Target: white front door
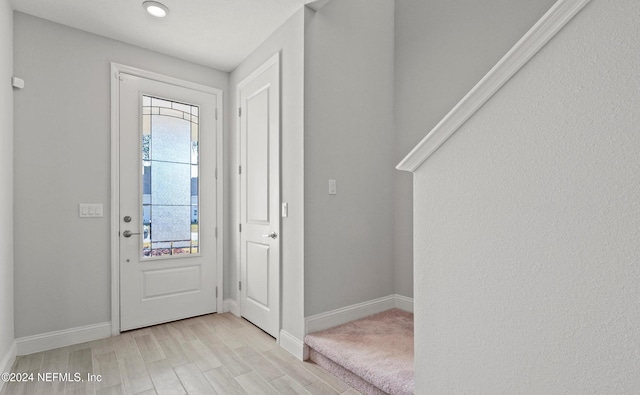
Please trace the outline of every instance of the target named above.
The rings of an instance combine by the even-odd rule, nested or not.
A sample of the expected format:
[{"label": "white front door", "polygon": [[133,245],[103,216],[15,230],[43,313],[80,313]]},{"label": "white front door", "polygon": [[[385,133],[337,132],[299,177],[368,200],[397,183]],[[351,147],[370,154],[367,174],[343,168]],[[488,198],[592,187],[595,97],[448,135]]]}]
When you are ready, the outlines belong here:
[{"label": "white front door", "polygon": [[240,128],[241,165],[240,174],[241,203],[240,216],[241,220],[240,247],[241,266],[239,288],[240,312],[242,316],[277,339],[280,327],[280,165],[280,106],[279,53],[258,69],[238,85]]},{"label": "white front door", "polygon": [[216,137],[217,131],[216,108],[219,99],[213,94],[123,73],[119,74],[119,177],[120,185],[119,208],[120,330],[127,330],[214,312],[217,304],[216,295],[217,264],[216,259]]}]

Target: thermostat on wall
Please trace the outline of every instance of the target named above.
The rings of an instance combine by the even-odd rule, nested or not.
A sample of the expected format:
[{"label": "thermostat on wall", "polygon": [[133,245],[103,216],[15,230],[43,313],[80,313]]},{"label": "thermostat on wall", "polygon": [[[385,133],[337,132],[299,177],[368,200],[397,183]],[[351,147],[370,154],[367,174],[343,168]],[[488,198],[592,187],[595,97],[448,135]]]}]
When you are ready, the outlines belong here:
[{"label": "thermostat on wall", "polygon": [[23,89],[24,87],[24,80],[23,80],[20,78],[16,77],[12,77],[11,82],[12,80],[12,86],[15,88],[19,89]]}]

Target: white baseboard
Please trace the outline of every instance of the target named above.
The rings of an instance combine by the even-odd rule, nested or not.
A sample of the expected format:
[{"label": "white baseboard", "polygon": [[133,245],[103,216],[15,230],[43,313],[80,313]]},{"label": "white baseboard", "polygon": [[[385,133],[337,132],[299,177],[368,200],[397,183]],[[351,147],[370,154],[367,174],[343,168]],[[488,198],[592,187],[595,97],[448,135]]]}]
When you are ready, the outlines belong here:
[{"label": "white baseboard", "polygon": [[291,334],[284,330],[280,330],[280,335],[278,341],[279,345],[299,360],[303,361],[308,359],[308,347],[305,346],[303,341],[297,338]]},{"label": "white baseboard", "polygon": [[[15,341],[14,341],[7,352],[0,361],[0,373],[11,372],[14,363],[17,355],[17,345]],[[0,393],[1,393],[6,382],[0,379]]]},{"label": "white baseboard", "polygon": [[109,337],[112,335],[112,329],[111,322],[106,322],[95,324],[46,333],[32,336],[24,337],[16,339],[17,349],[17,355],[25,355],[81,343]]},{"label": "white baseboard", "polygon": [[236,301],[232,299],[225,299],[223,302],[223,312],[230,312],[236,316],[240,316],[238,305]]},{"label": "white baseboard", "polygon": [[305,335],[311,333],[343,324],[358,319],[394,308],[398,308],[406,311],[413,312],[413,299],[395,294],[384,297],[360,303],[307,317],[305,319]]}]

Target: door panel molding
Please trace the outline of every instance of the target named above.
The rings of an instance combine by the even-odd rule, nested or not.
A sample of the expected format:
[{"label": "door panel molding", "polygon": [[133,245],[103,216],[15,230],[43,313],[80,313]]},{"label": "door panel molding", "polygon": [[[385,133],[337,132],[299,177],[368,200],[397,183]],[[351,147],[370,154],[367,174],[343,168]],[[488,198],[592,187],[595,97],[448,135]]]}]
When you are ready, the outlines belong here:
[{"label": "door panel molding", "polygon": [[[215,95],[217,99],[216,108],[216,174],[224,174],[223,151],[223,90],[145,70],[112,62],[110,69],[111,93],[111,196],[110,200],[111,268],[111,331],[112,335],[120,334],[120,250],[119,246],[120,238],[119,232],[120,224],[120,205],[119,201],[120,193],[120,111],[119,107],[120,95],[120,73],[127,74]],[[222,295],[223,283],[223,271],[224,221],[223,208],[224,186],[222,176],[216,184],[216,224],[217,230],[216,247],[216,286],[218,290],[216,310],[220,312],[223,311],[223,299]]]},{"label": "door panel molding", "polygon": [[263,284],[259,283],[254,287],[254,280],[262,278],[268,278],[270,262],[269,255],[270,246],[267,244],[257,243],[252,241],[248,241],[246,247],[246,274],[248,278],[246,290],[247,298],[263,308],[268,309],[269,303],[269,284]]},{"label": "door panel molding", "polygon": [[156,269],[142,271],[142,300],[147,300],[161,298],[172,295],[196,292],[200,291],[201,287],[199,279],[201,274],[199,265],[178,268]]}]

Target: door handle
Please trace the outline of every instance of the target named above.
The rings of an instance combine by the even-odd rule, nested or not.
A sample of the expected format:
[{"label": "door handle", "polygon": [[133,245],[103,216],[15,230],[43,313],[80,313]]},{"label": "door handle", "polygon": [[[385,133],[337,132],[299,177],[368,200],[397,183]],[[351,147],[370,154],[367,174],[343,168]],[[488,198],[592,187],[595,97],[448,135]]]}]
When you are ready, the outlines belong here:
[{"label": "door handle", "polygon": [[261,235],[264,237],[268,237],[274,239],[276,239],[278,237],[277,233],[273,232],[270,233],[265,235]]},{"label": "door handle", "polygon": [[123,233],[123,236],[127,238],[131,237],[133,235],[140,235],[140,233],[133,233],[129,230],[125,230]]}]

